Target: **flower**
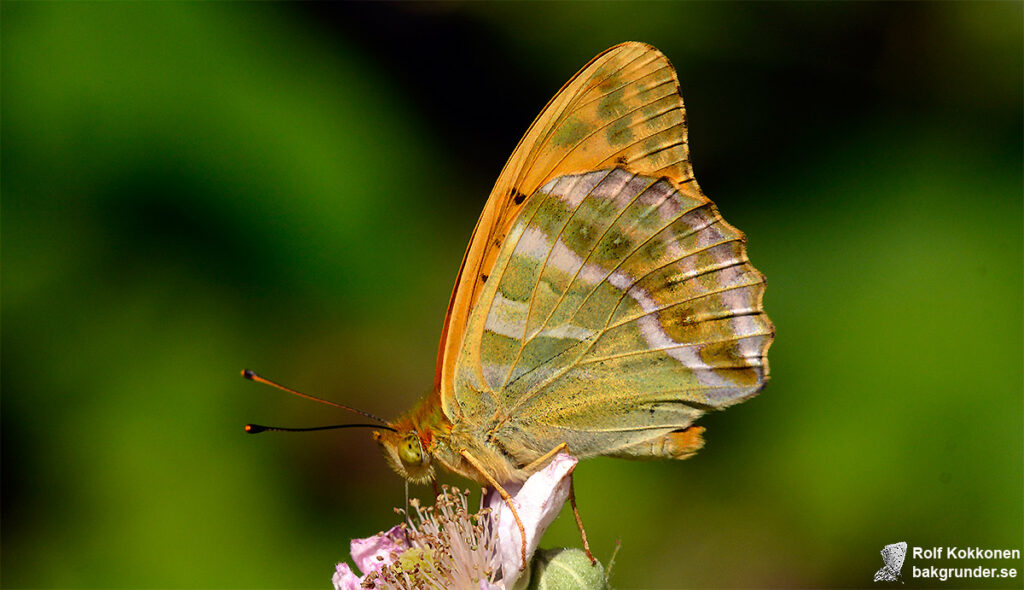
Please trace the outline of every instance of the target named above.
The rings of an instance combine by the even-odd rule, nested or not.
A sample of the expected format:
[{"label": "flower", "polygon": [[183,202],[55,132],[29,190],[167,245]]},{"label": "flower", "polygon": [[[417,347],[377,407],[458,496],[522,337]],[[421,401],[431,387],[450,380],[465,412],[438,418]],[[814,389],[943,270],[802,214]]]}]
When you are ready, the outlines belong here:
[{"label": "flower", "polygon": [[500,569],[496,547],[498,539],[489,508],[473,515],[469,513],[467,503],[468,492],[446,486],[433,507],[422,508],[417,500],[410,501],[413,511],[405,523],[369,538],[351,540],[351,553],[353,560],[364,575],[360,578],[344,563],[339,563],[332,581],[336,590],[354,590],[360,588],[390,589],[395,588],[470,588],[474,590],[501,588],[493,583]]},{"label": "flower", "polygon": [[[415,588],[490,590],[511,590],[524,587],[529,581],[529,569],[522,568],[520,531],[511,511],[500,496],[493,490],[482,499],[483,508],[475,514],[469,514],[467,499],[469,492],[445,486],[434,507],[422,508],[416,500],[411,501],[412,513],[406,515],[407,522],[371,537],[351,541],[351,555],[363,576],[357,576],[346,563],[338,563],[332,581],[336,590]],[[532,476],[522,485],[506,486],[526,531],[527,564],[529,563],[544,532],[560,511],[569,493],[570,477],[578,459],[561,452],[542,470]]]}]

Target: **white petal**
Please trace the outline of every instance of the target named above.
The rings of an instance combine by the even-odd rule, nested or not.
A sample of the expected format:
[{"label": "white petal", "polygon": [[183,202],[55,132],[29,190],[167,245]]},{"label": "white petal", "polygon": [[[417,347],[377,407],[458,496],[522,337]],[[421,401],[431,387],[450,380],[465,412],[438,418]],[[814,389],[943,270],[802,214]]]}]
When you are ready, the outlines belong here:
[{"label": "white petal", "polygon": [[[505,488],[513,497],[513,501],[526,533],[527,564],[529,562],[544,532],[560,511],[570,492],[570,476],[578,462],[577,458],[565,453],[559,453],[545,468],[531,476],[521,487],[513,486]],[[496,492],[488,500],[493,513],[498,515],[498,530],[504,586],[511,589],[521,573],[521,543],[519,529],[510,508]]]}]

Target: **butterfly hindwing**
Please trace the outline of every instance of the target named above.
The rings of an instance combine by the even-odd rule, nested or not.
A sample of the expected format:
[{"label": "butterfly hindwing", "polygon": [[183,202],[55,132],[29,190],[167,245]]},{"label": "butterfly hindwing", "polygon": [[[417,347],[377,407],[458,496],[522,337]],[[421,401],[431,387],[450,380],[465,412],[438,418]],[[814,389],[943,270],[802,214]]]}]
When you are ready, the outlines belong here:
[{"label": "butterfly hindwing", "polygon": [[524,460],[566,441],[575,455],[614,454],[687,426],[707,409],[724,407],[757,393],[767,378],[766,352],[774,331],[761,306],[765,280],[747,261],[742,234],[723,220],[714,206],[695,188],[615,168],[556,178],[531,195],[526,207],[511,228],[468,324],[455,375],[455,394],[464,420],[492,433],[494,442]]}]

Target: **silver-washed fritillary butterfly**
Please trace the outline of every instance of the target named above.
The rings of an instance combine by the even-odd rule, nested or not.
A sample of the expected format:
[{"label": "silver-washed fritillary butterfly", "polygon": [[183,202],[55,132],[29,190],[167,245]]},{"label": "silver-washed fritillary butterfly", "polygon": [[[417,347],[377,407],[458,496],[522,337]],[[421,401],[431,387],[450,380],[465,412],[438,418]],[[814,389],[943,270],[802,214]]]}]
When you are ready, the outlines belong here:
[{"label": "silver-washed fritillary butterfly", "polygon": [[[767,352],[775,332],[761,305],[766,281],[747,259],[744,234],[727,223],[697,185],[689,161],[684,107],[674,69],[662,52],[644,43],[624,43],[599,54],[560,90],[532,124],[500,174],[473,233],[453,290],[442,332],[433,391],[407,414],[373,433],[390,465],[410,482],[434,481],[436,465],[499,490],[523,530],[517,511],[503,485],[522,482],[561,449],[581,458],[596,456],[685,459],[702,447],[702,427],[692,425],[703,413],[739,403],[760,392],[768,378]],[[318,399],[383,422],[371,414]],[[275,428],[247,425],[251,433]],[[245,377],[270,383],[248,370]]]},{"label": "silver-washed fritillary butterfly", "polygon": [[760,392],[768,377],[767,352],[775,332],[761,305],[766,281],[747,259],[744,235],[725,221],[694,179],[688,155],[685,113],[674,68],[660,51],[644,43],[622,43],[595,57],[556,94],[527,131],[498,178],[473,233],[453,290],[442,332],[433,392],[411,411],[374,435],[393,469],[415,483],[433,480],[435,464],[488,486],[522,481],[561,448],[580,458],[600,456],[684,459],[702,447],[701,428],[692,425],[703,413],[736,404]]}]

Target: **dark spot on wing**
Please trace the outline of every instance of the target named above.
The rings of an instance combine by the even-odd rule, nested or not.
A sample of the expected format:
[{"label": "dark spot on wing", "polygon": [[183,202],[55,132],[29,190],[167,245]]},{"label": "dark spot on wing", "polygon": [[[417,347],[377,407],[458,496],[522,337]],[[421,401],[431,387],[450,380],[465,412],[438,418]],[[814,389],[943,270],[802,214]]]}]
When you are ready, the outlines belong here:
[{"label": "dark spot on wing", "polygon": [[522,204],[526,197],[527,196],[520,192],[514,187],[510,191],[509,196],[517,206],[518,205]]}]

